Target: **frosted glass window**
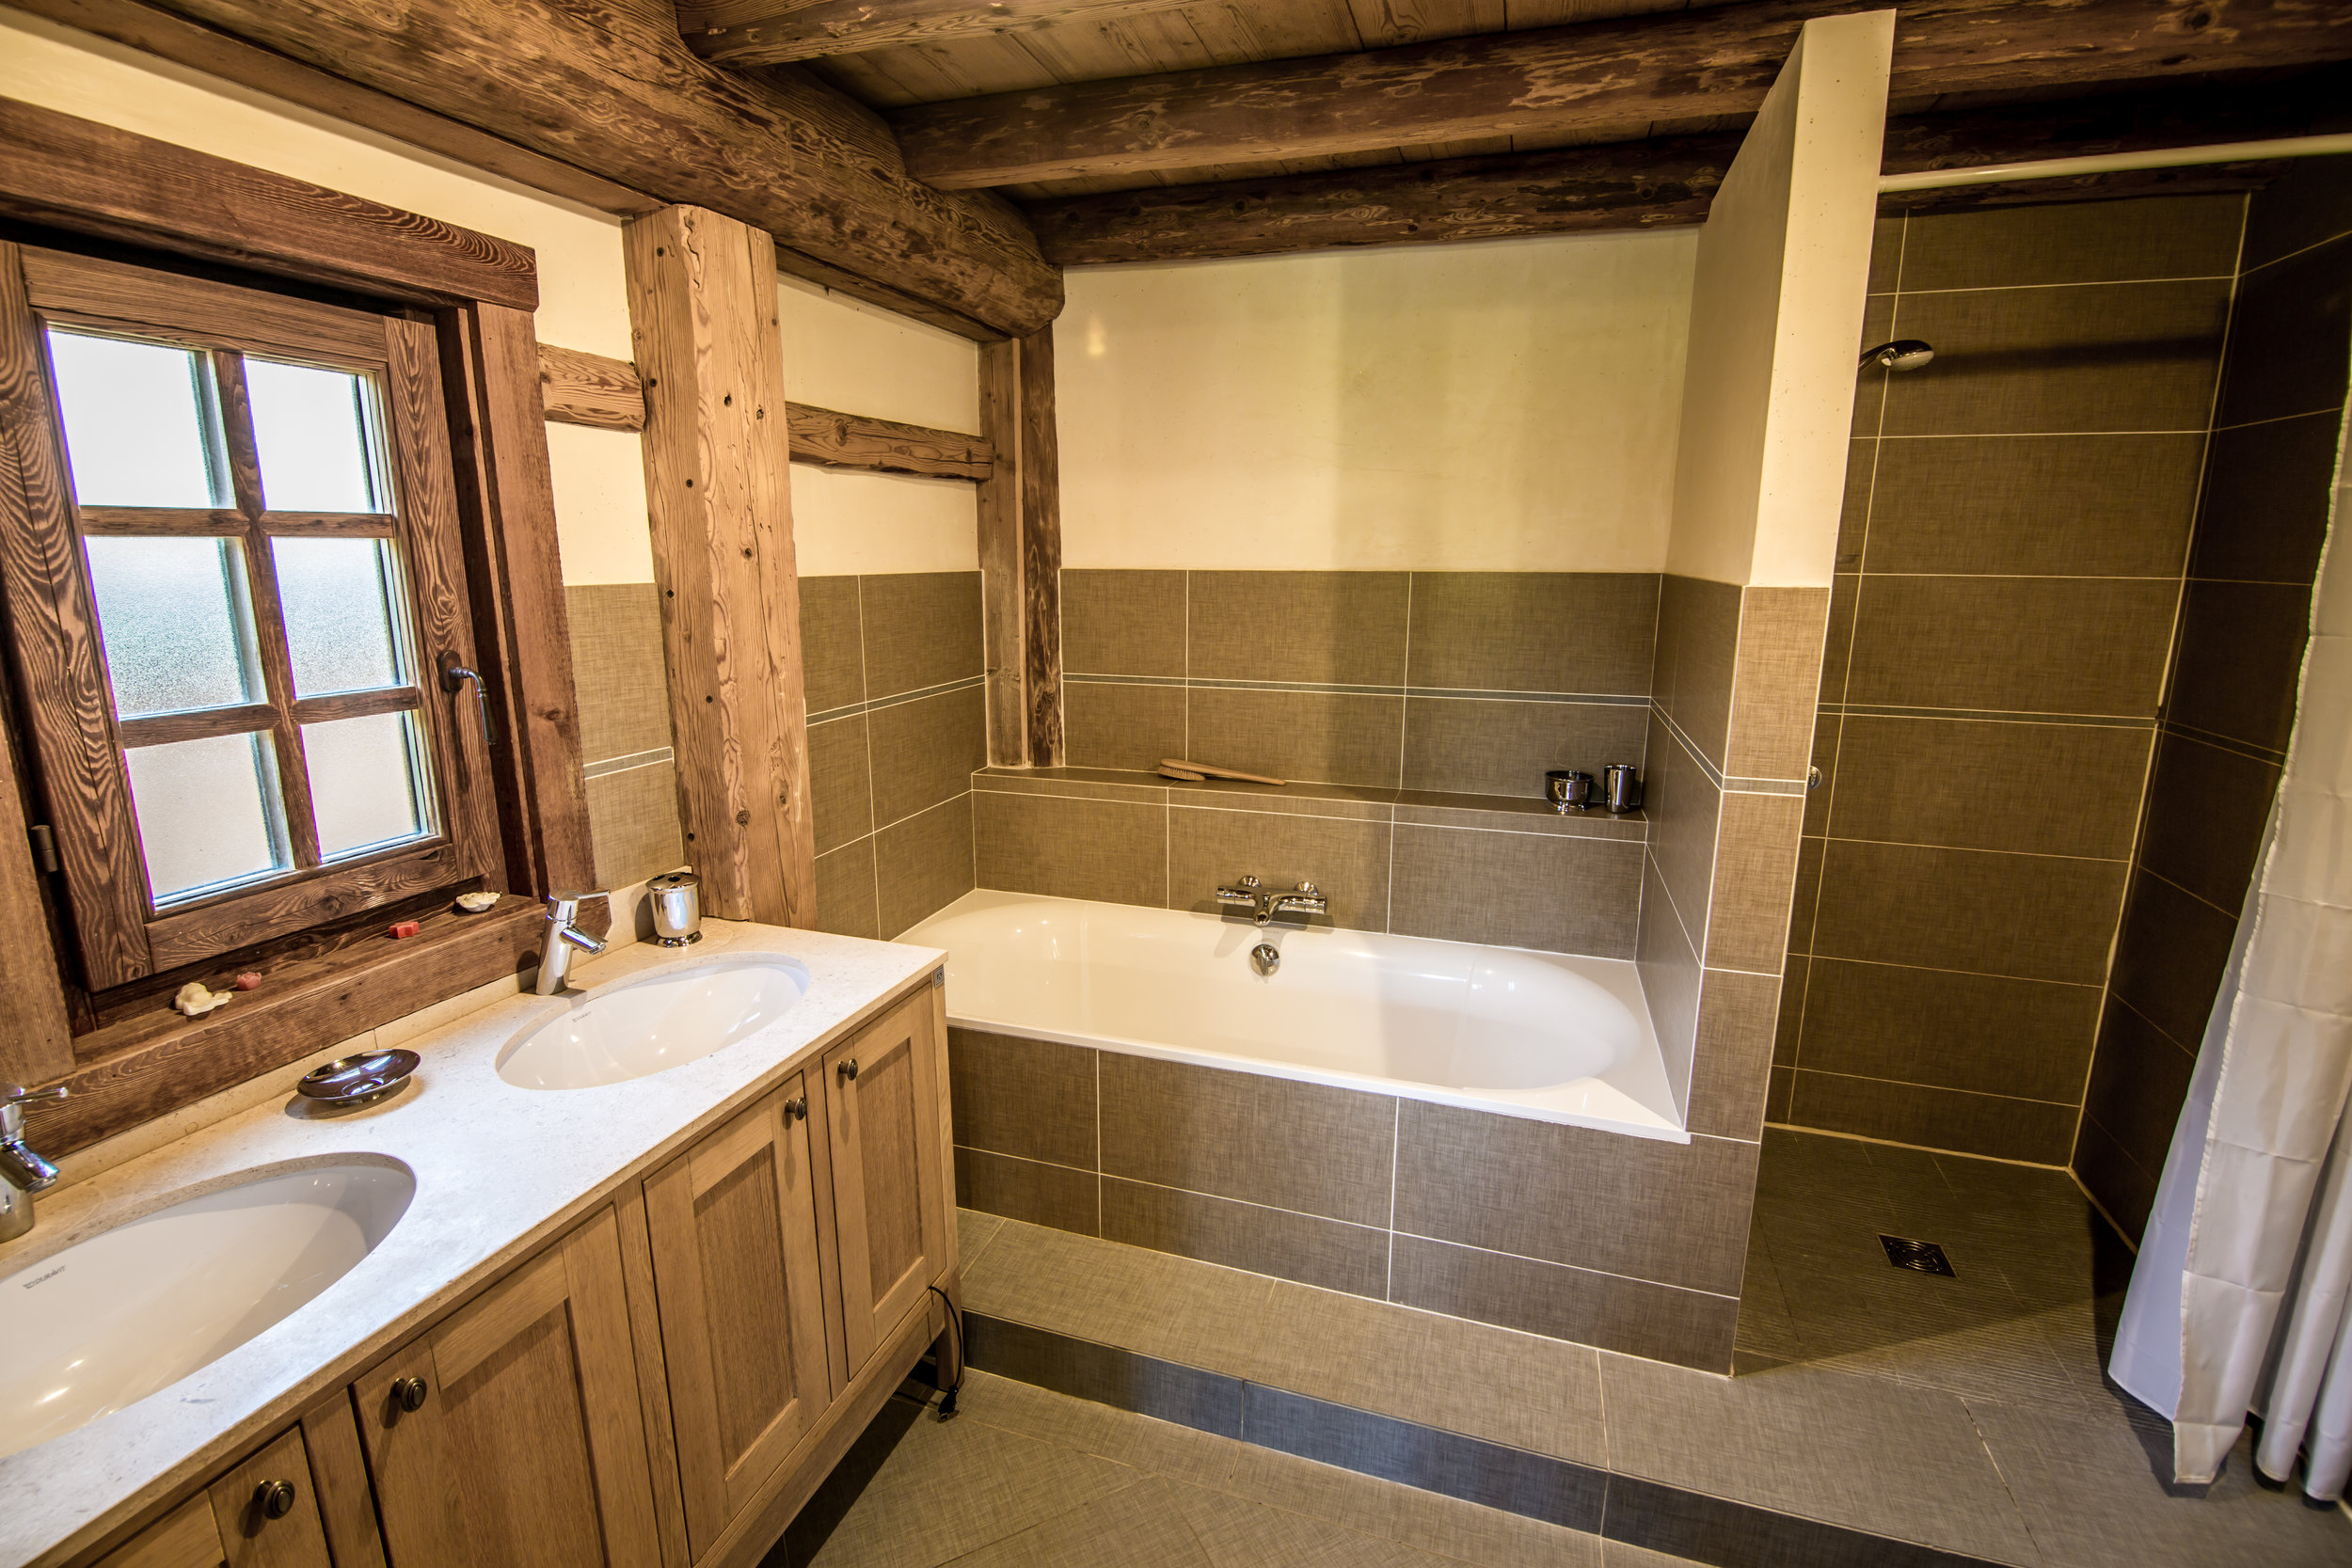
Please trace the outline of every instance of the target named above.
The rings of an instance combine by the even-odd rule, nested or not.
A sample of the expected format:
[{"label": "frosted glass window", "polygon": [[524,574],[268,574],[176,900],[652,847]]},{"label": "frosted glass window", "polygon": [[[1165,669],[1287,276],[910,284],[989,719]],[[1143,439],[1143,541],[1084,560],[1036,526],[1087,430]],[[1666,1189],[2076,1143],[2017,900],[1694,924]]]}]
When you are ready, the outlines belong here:
[{"label": "frosted glass window", "polygon": [[403,684],[402,661],[397,652],[396,574],[391,543],[382,540],[278,537],[271,541],[295,691],[301,697]]},{"label": "frosted glass window", "polygon": [[154,903],[161,907],[289,865],[273,749],[267,733],[233,735],[132,749],[126,752],[131,791]]},{"label": "frosted glass window", "polygon": [[322,858],[332,861],[427,832],[430,815],[415,715],[396,712],[303,726],[303,736]]},{"label": "frosted glass window", "polygon": [[246,613],[242,546],[233,540],[215,538],[97,536],[85,541],[108,668],[119,714],[124,718],[264,701]]},{"label": "frosted glass window", "polygon": [[228,504],[208,369],[201,356],[185,349],[52,329],[48,341],[76,498],[81,505],[205,509]]},{"label": "frosted glass window", "polygon": [[374,461],[374,442],[370,433],[366,382],[352,373],[246,358],[245,369],[266,508],[280,512],[377,513],[389,510]]}]

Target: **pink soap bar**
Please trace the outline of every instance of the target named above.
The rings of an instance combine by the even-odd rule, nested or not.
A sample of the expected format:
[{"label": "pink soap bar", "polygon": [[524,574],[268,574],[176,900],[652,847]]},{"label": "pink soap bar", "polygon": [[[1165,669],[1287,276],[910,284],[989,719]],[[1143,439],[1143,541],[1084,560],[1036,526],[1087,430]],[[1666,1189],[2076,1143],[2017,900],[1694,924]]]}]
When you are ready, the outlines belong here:
[{"label": "pink soap bar", "polygon": [[233,981],[233,988],[239,990],[249,991],[257,989],[262,984],[262,977],[258,972],[246,972],[238,974]]},{"label": "pink soap bar", "polygon": [[419,922],[412,920],[394,923],[390,926],[389,933],[392,939],[404,939],[415,936],[420,932],[421,927]]}]

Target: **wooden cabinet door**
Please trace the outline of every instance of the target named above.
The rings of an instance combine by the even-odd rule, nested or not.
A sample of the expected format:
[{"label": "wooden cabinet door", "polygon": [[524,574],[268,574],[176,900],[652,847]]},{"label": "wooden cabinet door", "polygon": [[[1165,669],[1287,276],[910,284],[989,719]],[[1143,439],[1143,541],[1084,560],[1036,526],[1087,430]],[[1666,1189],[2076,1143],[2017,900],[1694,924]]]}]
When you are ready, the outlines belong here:
[{"label": "wooden cabinet door", "polygon": [[608,1208],[360,1378],[354,1387],[391,1568],[659,1568],[660,1553],[614,1213]]},{"label": "wooden cabinet door", "polygon": [[952,1257],[942,1145],[944,1126],[941,1025],[936,988],[927,986],[856,1036],[828,1051],[822,1058],[848,1372],[852,1375],[910,1310],[924,1305],[928,1288]]},{"label": "wooden cabinet door", "polygon": [[[332,1568],[300,1431],[293,1429],[102,1560],[99,1568]],[[267,1494],[283,1485],[274,1517]]]},{"label": "wooden cabinet door", "polygon": [[689,1534],[699,1558],[811,1427],[830,1402],[805,1074],[794,1074],[775,1091],[647,1179],[644,1189]]}]

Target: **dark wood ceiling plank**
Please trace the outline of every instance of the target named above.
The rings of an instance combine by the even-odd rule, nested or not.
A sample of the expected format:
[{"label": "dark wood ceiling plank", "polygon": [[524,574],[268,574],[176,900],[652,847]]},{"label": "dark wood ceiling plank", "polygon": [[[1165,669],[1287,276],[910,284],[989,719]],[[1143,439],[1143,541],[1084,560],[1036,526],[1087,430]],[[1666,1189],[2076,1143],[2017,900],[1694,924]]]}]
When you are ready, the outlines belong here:
[{"label": "dark wood ceiling plank", "polygon": [[676,0],[677,28],[690,47],[706,60],[738,66],[771,65],[896,46],[959,42],[1068,20],[1113,20],[1182,7],[1189,0],[993,0],[985,6],[956,0]]},{"label": "dark wood ceiling plank", "polygon": [[[1281,160],[1498,135],[1551,134],[1590,126],[1751,114],[1759,106],[1805,19],[1851,9],[1849,0],[1763,0],[1706,9],[1625,18],[1534,32],[1494,34],[1352,54],[1074,84],[898,109],[891,115],[914,174],[946,189],[995,186],[1121,171]],[[1915,0],[1902,8],[1895,40],[1893,96],[1992,92],[2299,66],[2352,58],[2352,7],[2298,0]]]}]

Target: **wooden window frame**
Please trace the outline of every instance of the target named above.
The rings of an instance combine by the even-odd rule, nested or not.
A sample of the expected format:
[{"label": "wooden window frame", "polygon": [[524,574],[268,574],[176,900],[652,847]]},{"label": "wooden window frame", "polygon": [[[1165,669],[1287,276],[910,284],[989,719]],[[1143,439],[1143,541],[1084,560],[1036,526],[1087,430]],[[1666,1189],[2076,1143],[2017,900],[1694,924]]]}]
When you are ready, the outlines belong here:
[{"label": "wooden window frame", "polygon": [[[439,414],[448,432],[458,546],[471,600],[469,634],[496,732],[487,754],[498,836],[475,881],[507,895],[491,914],[469,918],[414,898],[389,907],[422,918],[421,935],[398,942],[355,919],[262,944],[262,989],[203,1019],[184,1020],[164,1008],[171,970],[123,989],[130,998],[77,1034],[63,954],[79,937],[56,924],[31,846],[20,832],[0,832],[0,925],[9,931],[12,961],[0,965],[0,1080],[67,1084],[72,1097],[32,1112],[35,1146],[59,1155],[471,988],[525,970],[536,959],[544,894],[595,876],[536,361],[536,265],[529,248],[419,214],[19,102],[0,98],[0,218],[46,230],[37,245],[135,245],[190,272],[229,266],[265,288],[279,280],[350,295],[407,321],[412,340],[429,332],[438,354],[437,384],[387,388]],[[21,729],[36,693],[60,689],[66,649],[43,631],[79,616],[78,636],[96,631],[69,591],[81,568],[54,537],[0,523],[13,718]],[[28,362],[21,333],[0,333],[0,511],[55,514],[69,492],[40,389],[45,358]],[[12,745],[0,747],[0,793],[44,823],[53,768]],[[76,713],[85,734],[109,738],[107,710]]]},{"label": "wooden window frame", "polygon": [[[6,502],[10,531],[30,530],[44,557],[80,562],[87,537],[226,536],[241,542],[264,689],[260,704],[123,720],[116,711],[87,576],[25,605],[62,658],[35,673],[69,683],[71,692],[35,691],[24,713],[41,764],[86,979],[96,991],[434,890],[502,876],[488,753],[481,725],[466,723],[472,690],[445,691],[437,671],[476,662],[435,333],[429,325],[89,257],[1,243],[0,298],[0,331],[15,335],[22,362],[41,366],[46,327],[82,328],[206,353],[219,401],[233,502],[224,509],[81,507],[68,489],[36,513]],[[129,746],[262,732],[273,741],[294,864],[262,879],[158,909],[148,882],[120,757]],[[245,354],[353,372],[374,388],[393,502],[388,513],[335,515],[266,510],[244,381]],[[304,698],[295,694],[271,547],[278,537],[373,538],[393,542],[401,556],[409,670],[402,686]],[[426,834],[362,856],[322,864],[301,729],[307,723],[388,712],[417,713],[432,758],[433,822]],[[113,754],[91,748],[80,723],[93,711],[104,714]],[[54,385],[49,467],[69,475]]]}]

